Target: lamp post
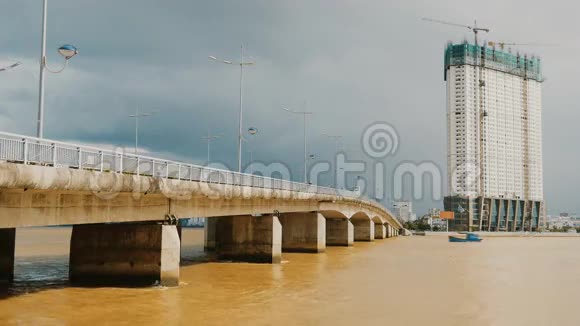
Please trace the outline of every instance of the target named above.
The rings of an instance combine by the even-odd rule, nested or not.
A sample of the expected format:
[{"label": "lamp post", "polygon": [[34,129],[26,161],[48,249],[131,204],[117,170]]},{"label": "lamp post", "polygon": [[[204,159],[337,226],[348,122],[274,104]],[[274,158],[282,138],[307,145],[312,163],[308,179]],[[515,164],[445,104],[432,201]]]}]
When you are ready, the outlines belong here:
[{"label": "lamp post", "polygon": [[334,135],[326,134],[322,134],[322,135],[334,140],[335,144],[335,154],[338,153],[339,149],[339,145],[342,138],[342,136],[340,135]]},{"label": "lamp post", "polygon": [[207,164],[209,165],[211,161],[210,160],[210,154],[211,142],[214,140],[216,140],[222,137],[223,134],[221,133],[216,135],[212,135],[210,132],[209,127],[208,130],[208,135],[201,138],[207,141]]},{"label": "lamp post", "polygon": [[255,64],[255,62],[248,61],[244,61],[244,48],[242,43],[240,49],[240,62],[235,62],[228,60],[219,59],[214,56],[209,56],[209,59],[230,65],[240,65],[240,78],[239,101],[239,123],[238,146],[238,172],[241,172],[242,166],[242,152],[243,130],[243,78],[244,66],[250,66]]},{"label": "lamp post", "polygon": [[307,152],[307,136],[306,132],[307,128],[307,115],[309,115],[313,114],[313,112],[303,111],[296,111],[285,108],[282,109],[286,111],[295,114],[302,114],[303,116],[303,138],[304,142],[303,147],[304,171],[304,183],[308,183],[307,172],[308,157]]},{"label": "lamp post", "polygon": [[142,117],[147,117],[153,114],[155,112],[141,113],[140,113],[138,108],[137,107],[135,114],[127,116],[134,119],[135,117],[135,148],[134,150],[136,155],[138,151],[139,127],[139,119]]},{"label": "lamp post", "polygon": [[[250,169],[250,174],[253,174],[253,170],[252,166],[253,160],[253,150],[251,150],[247,152],[250,156],[249,165],[248,165]],[[258,129],[254,127],[250,127],[248,130],[248,132],[251,136],[255,136],[258,132]]]},{"label": "lamp post", "polygon": [[[307,160],[308,162],[312,161],[316,158],[315,154],[309,154],[308,156],[308,160]],[[308,177],[305,181],[305,183],[310,184],[312,180],[308,180]],[[308,165],[307,166],[308,168]]]},{"label": "lamp post", "polygon": [[248,167],[249,169],[248,174],[253,174],[253,169],[252,165],[253,161],[253,150],[250,150],[246,152],[249,156],[249,162]]},{"label": "lamp post", "polygon": [[60,69],[54,70],[50,70],[47,65],[46,54],[46,40],[47,16],[48,0],[43,0],[43,10],[42,27],[41,48],[40,72],[39,85],[39,103],[37,127],[37,138],[43,138],[44,126],[44,90],[45,70],[54,73],[60,73],[66,68],[68,60],[78,54],[77,48],[71,45],[64,45],[59,48],[58,51],[65,59],[64,66]]},{"label": "lamp post", "polygon": [[[340,135],[334,135],[326,134],[322,134],[322,135],[334,140],[335,144],[335,155],[337,155],[339,148],[340,141],[342,138],[342,136]],[[335,187],[337,184],[338,170],[338,166],[336,166],[334,170],[334,181]],[[334,160],[335,162],[336,165],[336,160]]]}]

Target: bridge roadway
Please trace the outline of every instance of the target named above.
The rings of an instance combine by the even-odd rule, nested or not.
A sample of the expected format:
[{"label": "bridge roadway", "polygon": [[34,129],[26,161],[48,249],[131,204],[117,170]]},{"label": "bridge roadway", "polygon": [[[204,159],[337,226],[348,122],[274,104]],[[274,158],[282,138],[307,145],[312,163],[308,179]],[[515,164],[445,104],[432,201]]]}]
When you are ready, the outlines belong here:
[{"label": "bridge roadway", "polygon": [[179,280],[180,244],[180,219],[188,217],[205,217],[205,249],[226,260],[273,263],[280,262],[283,251],[322,253],[327,246],[352,246],[354,241],[371,241],[398,236],[402,226],[387,209],[375,202],[361,198],[357,192],[340,190],[254,175],[243,174],[144,156],[0,132],[0,282],[10,282],[13,278],[15,231],[17,227],[73,225],[71,241],[69,274],[71,281],[82,283],[149,283],[157,281],[164,285],[177,285]]}]

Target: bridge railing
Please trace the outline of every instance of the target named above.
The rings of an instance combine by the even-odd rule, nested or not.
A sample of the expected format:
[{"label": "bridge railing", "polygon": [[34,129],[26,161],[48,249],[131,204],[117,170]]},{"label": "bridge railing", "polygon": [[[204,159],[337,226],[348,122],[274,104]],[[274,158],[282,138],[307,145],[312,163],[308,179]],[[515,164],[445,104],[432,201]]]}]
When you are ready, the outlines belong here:
[{"label": "bridge railing", "polygon": [[108,150],[87,146],[31,137],[15,134],[0,132],[0,160],[24,164],[48,166],[116,173],[212,183],[304,192],[358,198],[360,194],[355,191],[342,190],[262,176],[235,172],[192,164],[127,153],[123,151]]}]

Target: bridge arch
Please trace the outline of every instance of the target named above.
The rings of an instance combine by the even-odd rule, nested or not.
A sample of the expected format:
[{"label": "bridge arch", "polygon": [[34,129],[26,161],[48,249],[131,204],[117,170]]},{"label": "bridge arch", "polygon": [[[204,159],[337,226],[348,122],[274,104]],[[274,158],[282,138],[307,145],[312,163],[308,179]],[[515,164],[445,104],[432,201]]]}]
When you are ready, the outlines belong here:
[{"label": "bridge arch", "polygon": [[372,219],[375,223],[376,224],[383,224],[385,223],[384,219],[383,219],[379,216],[378,215],[374,215],[372,218]]},{"label": "bridge arch", "polygon": [[322,210],[318,212],[323,215],[326,218],[334,218],[345,219],[349,219],[349,217],[342,212],[338,210]]},{"label": "bridge arch", "polygon": [[355,213],[349,218],[354,221],[361,220],[371,220],[371,218],[367,213],[363,211],[360,211]]}]

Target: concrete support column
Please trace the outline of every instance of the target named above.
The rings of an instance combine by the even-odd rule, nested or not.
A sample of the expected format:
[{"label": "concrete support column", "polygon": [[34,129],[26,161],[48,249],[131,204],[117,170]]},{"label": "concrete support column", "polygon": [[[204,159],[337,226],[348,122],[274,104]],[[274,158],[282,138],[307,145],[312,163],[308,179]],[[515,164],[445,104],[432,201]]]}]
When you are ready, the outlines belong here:
[{"label": "concrete support column", "polygon": [[515,205],[514,224],[513,231],[521,231],[521,227],[520,220],[522,215],[521,212],[521,202],[520,200],[516,200]]},{"label": "concrete support column", "polygon": [[506,200],[505,204],[506,210],[506,214],[505,223],[506,227],[505,231],[507,232],[511,231],[512,225],[513,224],[510,224],[512,217],[512,215],[511,217],[513,211],[512,208],[512,200]]},{"label": "concrete support column", "polygon": [[322,215],[316,212],[309,212],[305,213],[290,213],[282,214],[278,217],[282,227],[282,252],[303,252],[320,253],[325,251],[326,245],[326,220]]},{"label": "concrete support column", "polygon": [[326,246],[352,246],[354,241],[354,227],[350,220],[346,219],[326,219]]},{"label": "concrete support column", "polygon": [[214,251],[216,243],[215,244],[216,238],[216,227],[217,219],[215,218],[207,218],[205,219],[204,228],[204,251]]},{"label": "concrete support column", "polygon": [[497,221],[496,219],[497,224],[495,230],[496,231],[500,231],[501,222],[505,220],[505,207],[503,198],[498,200],[497,209],[498,213],[497,214]]},{"label": "concrete support column", "polygon": [[216,220],[215,237],[215,250],[219,259],[249,262],[264,263],[281,263],[282,241],[282,226],[278,218],[272,215],[260,216],[248,216],[231,216],[211,218]]},{"label": "concrete support column", "polygon": [[510,200],[511,204],[512,216],[512,227],[510,231],[514,232],[516,231],[517,219],[517,211],[518,207],[517,202],[516,200]]},{"label": "concrete support column", "polygon": [[158,282],[164,286],[177,286],[179,282],[180,241],[176,225],[148,224],[125,224],[74,225],[71,238],[70,254],[69,277],[72,282],[92,284],[151,284]]},{"label": "concrete support column", "polygon": [[384,224],[375,224],[374,227],[374,235],[375,239],[385,239],[386,237],[386,228]]},{"label": "concrete support column", "polygon": [[9,283],[13,281],[14,271],[15,244],[16,228],[9,228],[7,229],[0,229],[0,284],[5,283]]},{"label": "concrete support column", "polygon": [[374,241],[375,237],[375,233],[374,229],[375,225],[373,221],[369,219],[352,219],[351,221],[354,227],[354,241]]}]

